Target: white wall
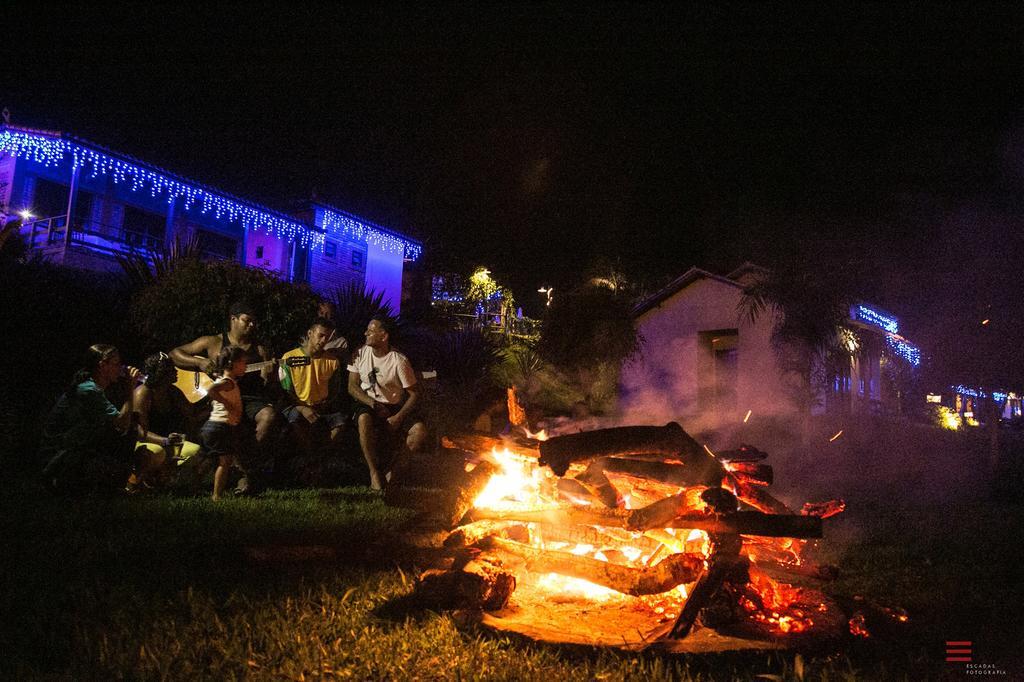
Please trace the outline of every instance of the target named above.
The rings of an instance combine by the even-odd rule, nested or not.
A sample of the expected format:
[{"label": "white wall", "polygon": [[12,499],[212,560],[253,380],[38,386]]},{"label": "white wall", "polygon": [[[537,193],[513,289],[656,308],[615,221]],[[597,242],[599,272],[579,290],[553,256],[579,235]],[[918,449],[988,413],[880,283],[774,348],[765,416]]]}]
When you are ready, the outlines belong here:
[{"label": "white wall", "polygon": [[[754,326],[738,310],[741,294],[740,287],[704,277],[692,283],[637,319],[637,327],[645,341],[641,357],[626,364],[621,376],[619,411],[629,423],[663,423],[671,419],[681,419],[691,428],[711,427],[715,421],[741,419],[748,409],[760,415],[790,413],[793,409],[781,388],[775,355],[770,343],[770,321],[764,317]],[[708,414],[708,408],[698,403],[698,385],[699,331],[738,329],[737,403],[729,414]]]},{"label": "white wall", "polygon": [[383,293],[383,300],[390,303],[392,310],[396,313],[400,312],[402,289],[403,253],[384,249],[372,242],[367,244],[366,271],[365,277],[366,287],[375,291]]}]

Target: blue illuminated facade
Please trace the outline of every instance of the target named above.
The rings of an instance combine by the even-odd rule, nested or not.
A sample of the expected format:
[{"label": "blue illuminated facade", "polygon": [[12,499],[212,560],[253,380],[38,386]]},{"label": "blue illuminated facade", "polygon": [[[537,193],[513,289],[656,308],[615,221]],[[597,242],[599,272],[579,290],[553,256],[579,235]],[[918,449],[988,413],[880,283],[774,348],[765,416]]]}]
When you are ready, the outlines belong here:
[{"label": "blue illuminated facade", "polygon": [[178,238],[195,238],[204,257],[231,259],[266,270],[286,280],[308,282],[318,293],[329,294],[337,287],[356,280],[384,294],[396,309],[400,306],[404,264],[420,257],[423,246],[415,240],[326,205],[308,205],[294,214],[278,211],[170,173],[152,165],[71,136],[10,126],[0,126],[0,220],[21,219],[22,233],[30,248],[53,261],[82,268],[108,270],[116,268],[117,253],[154,253]]},{"label": "blue illuminated facade", "polygon": [[921,363],[921,353],[919,348],[901,335],[898,317],[876,306],[864,302],[850,306],[849,314],[850,326],[847,347],[850,354],[848,363],[837,368],[838,372],[834,378],[826,402],[837,408],[882,413],[898,412],[912,382],[912,376]]},{"label": "blue illuminated facade", "polygon": [[886,333],[886,341],[891,351],[914,367],[920,366],[921,356],[920,349],[906,339],[899,335],[899,319],[891,314],[865,304],[858,304],[851,307],[850,316],[851,321],[857,322],[866,327],[873,327],[881,330]]}]

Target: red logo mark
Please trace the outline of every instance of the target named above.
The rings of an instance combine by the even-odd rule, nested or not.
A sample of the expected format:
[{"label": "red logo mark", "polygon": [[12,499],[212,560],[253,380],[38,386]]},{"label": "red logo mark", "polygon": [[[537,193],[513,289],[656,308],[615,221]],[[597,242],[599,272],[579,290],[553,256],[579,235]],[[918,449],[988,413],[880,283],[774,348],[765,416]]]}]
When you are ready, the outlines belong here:
[{"label": "red logo mark", "polygon": [[971,662],[972,648],[971,650],[972,642],[968,641],[946,641],[946,662]]}]

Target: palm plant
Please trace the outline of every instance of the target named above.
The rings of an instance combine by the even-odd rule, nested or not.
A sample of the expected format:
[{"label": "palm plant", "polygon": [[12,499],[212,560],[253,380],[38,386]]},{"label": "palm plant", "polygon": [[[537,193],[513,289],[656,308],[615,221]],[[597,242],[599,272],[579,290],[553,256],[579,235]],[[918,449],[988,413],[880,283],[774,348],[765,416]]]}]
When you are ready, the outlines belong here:
[{"label": "palm plant", "polygon": [[438,408],[435,418],[442,432],[468,425],[480,410],[500,395],[500,391],[492,376],[492,372],[499,361],[499,353],[493,342],[479,330],[466,329],[450,331],[438,337],[429,352],[431,357],[428,361],[438,373],[434,404]]},{"label": "palm plant", "polygon": [[176,235],[169,249],[165,246],[148,255],[135,251],[124,254],[117,254],[116,259],[132,291],[138,291],[160,280],[185,262],[197,259],[199,254],[199,243],[198,236],[194,234],[184,238],[180,235]]},{"label": "palm plant", "polygon": [[365,331],[369,321],[375,318],[397,319],[390,304],[384,301],[384,293],[368,289],[360,282],[351,282],[346,286],[337,288],[332,301],[335,311],[336,333],[345,339],[350,349],[355,349],[362,345]]},{"label": "palm plant", "polygon": [[794,399],[804,415],[808,412],[837,359],[849,357],[849,350],[844,344],[850,305],[853,299],[846,278],[840,269],[825,274],[803,265],[774,268],[761,275],[745,287],[739,305],[739,312],[753,323],[770,314],[772,322],[772,339],[783,375],[788,376]]}]

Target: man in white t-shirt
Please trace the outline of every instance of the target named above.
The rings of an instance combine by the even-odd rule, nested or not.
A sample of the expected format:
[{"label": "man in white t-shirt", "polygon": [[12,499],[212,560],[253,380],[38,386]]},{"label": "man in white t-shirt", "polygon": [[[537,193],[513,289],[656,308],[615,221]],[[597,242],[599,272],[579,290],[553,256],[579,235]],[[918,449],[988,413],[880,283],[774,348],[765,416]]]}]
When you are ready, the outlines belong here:
[{"label": "man in white t-shirt", "polygon": [[[389,320],[376,318],[370,321],[365,333],[365,345],[358,350],[349,366],[349,393],[356,402],[354,413],[356,419],[361,447],[369,469],[372,489],[381,490],[390,473],[382,478],[379,461],[380,442],[383,438],[407,430],[405,444],[411,452],[420,449],[426,440],[427,430],[418,412],[419,393],[416,376],[407,357],[390,346],[392,326]],[[389,470],[394,470],[400,453],[396,451]]]}]

